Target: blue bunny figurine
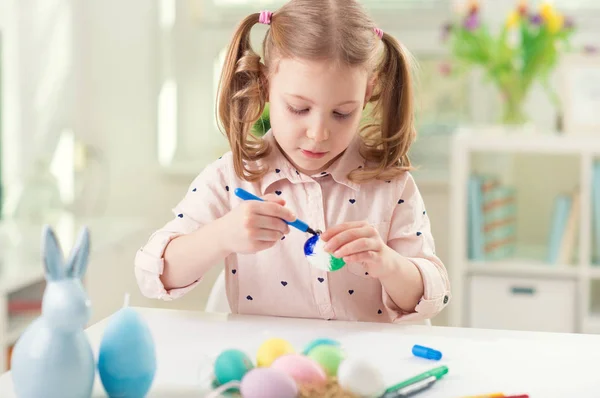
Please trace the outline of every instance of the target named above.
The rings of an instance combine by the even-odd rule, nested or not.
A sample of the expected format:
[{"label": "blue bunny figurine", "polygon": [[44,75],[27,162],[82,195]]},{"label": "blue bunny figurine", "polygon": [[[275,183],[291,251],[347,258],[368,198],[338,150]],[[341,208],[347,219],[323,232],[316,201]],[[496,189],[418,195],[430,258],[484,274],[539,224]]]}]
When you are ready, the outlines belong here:
[{"label": "blue bunny figurine", "polygon": [[42,314],[25,331],[14,346],[11,362],[11,370],[15,392],[19,398],[87,398],[91,396],[95,377],[95,362],[93,352],[84,330],[90,316],[90,302],[81,281],[87,266],[90,247],[89,231],[84,226],[69,259],[65,264],[60,246],[53,231],[49,226],[45,226],[42,239],[44,264],[47,283],[42,300]]}]

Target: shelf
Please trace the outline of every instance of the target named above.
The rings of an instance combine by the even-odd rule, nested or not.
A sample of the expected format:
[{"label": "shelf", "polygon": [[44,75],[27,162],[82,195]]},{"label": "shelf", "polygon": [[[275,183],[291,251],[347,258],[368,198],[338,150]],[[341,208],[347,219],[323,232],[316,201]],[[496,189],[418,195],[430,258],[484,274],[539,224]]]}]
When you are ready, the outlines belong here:
[{"label": "shelf", "polygon": [[6,263],[0,264],[0,294],[6,295],[45,280],[45,275],[44,270],[39,259],[33,259],[15,263],[22,266],[18,268],[5,266]]},{"label": "shelf", "polygon": [[504,261],[486,262],[468,262],[467,271],[471,274],[504,275],[515,275],[522,276],[526,275],[533,276],[563,277],[570,278],[577,278],[580,273],[579,269],[575,266],[563,265],[551,265],[539,262],[539,263],[523,260],[509,260]]},{"label": "shelf", "polygon": [[34,320],[40,316],[39,312],[26,313],[28,314],[9,316],[8,328],[8,332],[3,343],[5,347],[13,344],[19,339],[21,335],[25,330]]},{"label": "shelf", "polygon": [[464,129],[456,133],[456,138],[461,141],[460,146],[468,151],[520,153],[573,154],[579,154],[583,152],[594,153],[600,153],[600,142],[595,134],[583,135],[562,135],[555,132],[541,132],[533,130],[516,131],[513,133],[507,133],[499,129],[482,127],[482,129]]}]

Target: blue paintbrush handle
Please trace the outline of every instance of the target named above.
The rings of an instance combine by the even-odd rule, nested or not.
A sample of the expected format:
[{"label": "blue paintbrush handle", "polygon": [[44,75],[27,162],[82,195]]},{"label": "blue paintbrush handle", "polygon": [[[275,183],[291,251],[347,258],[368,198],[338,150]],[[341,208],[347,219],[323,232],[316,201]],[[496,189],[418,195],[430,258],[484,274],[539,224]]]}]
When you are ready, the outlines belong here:
[{"label": "blue paintbrush handle", "polygon": [[[250,200],[265,201],[260,198],[241,188],[236,188],[234,192],[236,196],[237,196],[243,200]],[[309,227],[306,223],[298,219],[293,222],[289,222],[284,220],[287,224],[296,228],[303,232],[308,232]]]}]

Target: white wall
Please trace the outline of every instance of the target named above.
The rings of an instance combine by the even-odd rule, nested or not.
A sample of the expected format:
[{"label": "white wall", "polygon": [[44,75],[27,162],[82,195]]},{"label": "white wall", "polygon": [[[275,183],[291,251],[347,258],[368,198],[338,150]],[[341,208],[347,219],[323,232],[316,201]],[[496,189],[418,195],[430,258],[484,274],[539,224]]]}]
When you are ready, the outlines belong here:
[{"label": "white wall", "polygon": [[115,264],[107,264],[107,270],[89,282],[105,286],[106,297],[97,296],[97,300],[109,300],[118,303],[122,301],[120,292],[111,288],[111,279],[126,279],[118,284],[120,290],[129,290],[132,294],[132,305],[155,306],[201,309],[211,283],[215,277],[214,273],[206,278],[206,283],[184,298],[175,302],[166,303],[142,298],[138,291],[133,275],[133,260],[135,252],[153,230],[161,226],[172,215],[170,210],[185,192],[191,179],[169,177],[159,169],[156,154],[156,103],[157,89],[156,78],[157,58],[156,27],[157,13],[155,2],[144,0],[96,0],[84,2],[74,1],[77,36],[75,52],[79,68],[76,128],[86,143],[95,147],[105,154],[109,163],[109,173],[108,200],[105,211],[107,215],[121,217],[140,217],[148,222],[148,230],[136,240],[128,242],[119,262]]}]

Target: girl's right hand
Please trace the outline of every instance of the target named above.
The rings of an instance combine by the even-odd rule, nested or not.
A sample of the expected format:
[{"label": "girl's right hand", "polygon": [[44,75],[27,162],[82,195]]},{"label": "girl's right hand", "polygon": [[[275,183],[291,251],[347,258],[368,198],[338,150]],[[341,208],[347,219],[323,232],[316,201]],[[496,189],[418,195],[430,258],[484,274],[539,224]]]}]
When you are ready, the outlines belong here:
[{"label": "girl's right hand", "polygon": [[264,202],[255,200],[245,201],[222,218],[221,241],[228,253],[252,254],[267,249],[275,245],[291,228],[283,221],[293,222],[297,218],[290,210],[284,207],[285,201],[272,193],[263,197]]}]

